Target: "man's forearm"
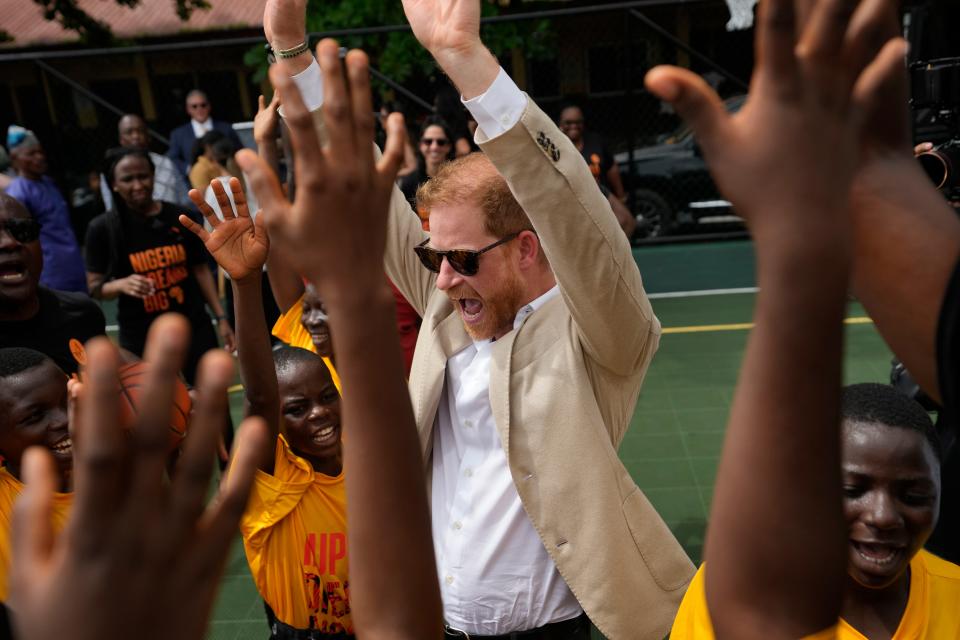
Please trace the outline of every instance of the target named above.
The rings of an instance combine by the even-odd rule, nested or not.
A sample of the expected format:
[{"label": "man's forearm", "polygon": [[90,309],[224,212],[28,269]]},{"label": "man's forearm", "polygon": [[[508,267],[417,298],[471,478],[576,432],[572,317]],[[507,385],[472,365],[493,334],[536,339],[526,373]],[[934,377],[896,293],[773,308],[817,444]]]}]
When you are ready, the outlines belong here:
[{"label": "man's forearm", "polygon": [[478,41],[474,45],[464,50],[447,50],[431,51],[432,55],[460,92],[463,100],[469,100],[484,93],[491,85],[499,72],[500,66],[495,56]]}]

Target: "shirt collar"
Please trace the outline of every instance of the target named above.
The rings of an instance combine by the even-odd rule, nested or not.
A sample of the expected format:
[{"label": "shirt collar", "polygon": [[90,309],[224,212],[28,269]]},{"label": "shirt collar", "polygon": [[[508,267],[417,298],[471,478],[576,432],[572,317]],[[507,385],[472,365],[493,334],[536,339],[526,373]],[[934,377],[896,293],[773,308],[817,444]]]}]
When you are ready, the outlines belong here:
[{"label": "shirt collar", "polygon": [[[559,295],[559,285],[554,285],[553,287],[540,296],[523,306],[516,314],[513,325],[514,330],[518,329],[531,314],[552,299]],[[478,352],[491,346],[495,340],[491,338],[484,340],[473,340],[472,345]]]},{"label": "shirt collar", "polygon": [[559,289],[558,285],[554,285],[551,289],[522,307],[516,314],[513,326],[514,330],[518,329],[530,314],[542,307],[545,303],[559,295]]}]

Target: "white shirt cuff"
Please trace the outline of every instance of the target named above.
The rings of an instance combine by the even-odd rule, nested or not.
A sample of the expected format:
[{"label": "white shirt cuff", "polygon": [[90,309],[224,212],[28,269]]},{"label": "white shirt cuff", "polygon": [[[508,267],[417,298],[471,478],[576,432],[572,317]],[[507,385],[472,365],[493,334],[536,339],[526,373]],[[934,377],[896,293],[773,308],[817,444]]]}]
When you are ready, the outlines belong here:
[{"label": "white shirt cuff", "polygon": [[527,105],[527,99],[519,88],[505,71],[501,67],[498,75],[491,85],[483,94],[469,100],[462,100],[464,105],[474,117],[478,125],[476,140],[480,142],[494,138],[506,132],[518,123]]},{"label": "white shirt cuff", "polygon": [[[308,67],[296,75],[292,76],[293,80],[301,94],[303,100],[308,110],[312,112],[321,107],[323,102],[323,84],[321,70],[317,61],[313,59]],[[285,118],[282,104],[278,110],[281,116]]]}]

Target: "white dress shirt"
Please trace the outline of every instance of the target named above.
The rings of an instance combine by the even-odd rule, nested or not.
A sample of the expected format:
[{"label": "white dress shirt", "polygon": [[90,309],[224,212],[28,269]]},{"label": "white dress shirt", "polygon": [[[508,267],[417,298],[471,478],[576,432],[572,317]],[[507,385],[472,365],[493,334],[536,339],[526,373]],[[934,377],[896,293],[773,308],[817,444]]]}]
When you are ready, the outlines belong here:
[{"label": "white dress shirt", "polygon": [[[434,431],[432,465],[432,517],[433,535],[445,620],[451,626],[471,634],[496,635],[527,630],[578,616],[583,610],[560,575],[526,513],[516,489],[494,420],[489,395],[492,339],[473,343],[448,359],[444,389]],[[521,309],[514,320],[514,329],[519,328],[530,314],[560,293],[556,286]]]},{"label": "white dress shirt", "polygon": [[206,133],[213,130],[213,122],[212,118],[208,118],[205,122],[199,122],[191,118],[191,124],[195,136],[198,140]]},{"label": "white dress shirt", "polygon": [[[434,431],[432,462],[432,528],[445,620],[451,626],[471,634],[498,635],[527,630],[579,616],[583,610],[558,571],[526,513],[516,489],[494,420],[489,395],[492,340],[473,343],[448,359],[445,384]],[[487,92],[463,102],[478,121],[477,141],[493,139],[516,125],[526,107],[526,98],[502,68]],[[310,111],[322,106],[322,77],[316,60],[302,72],[293,77]],[[560,293],[556,286],[519,310],[513,323],[516,330],[530,314]]]}]

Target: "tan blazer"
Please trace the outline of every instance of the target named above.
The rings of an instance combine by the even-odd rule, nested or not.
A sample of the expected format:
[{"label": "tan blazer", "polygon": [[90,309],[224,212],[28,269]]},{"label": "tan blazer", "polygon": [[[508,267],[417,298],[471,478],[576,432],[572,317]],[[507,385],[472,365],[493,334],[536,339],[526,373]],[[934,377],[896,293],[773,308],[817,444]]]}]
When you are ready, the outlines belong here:
[{"label": "tan blazer", "polygon": [[[534,225],[554,271],[561,294],[530,315],[520,327],[493,343],[490,392],[493,414],[523,506],[570,589],[596,626],[611,640],[665,637],[695,569],[680,545],[619,460],[617,450],[631,420],[642,381],[659,341],[660,325],[651,308],[628,242],[578,150],[530,99],[520,122],[506,133],[480,145],[508,183]],[[434,287],[436,276],[423,268],[412,249],[427,236],[400,191],[396,189],[391,205],[385,263],[388,275],[423,318],[409,383],[425,464],[430,465],[433,431],[444,384],[447,359],[471,343],[448,297]]]}]

